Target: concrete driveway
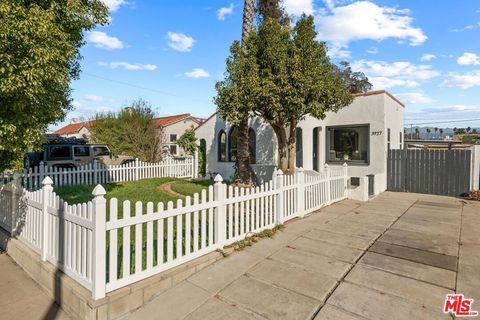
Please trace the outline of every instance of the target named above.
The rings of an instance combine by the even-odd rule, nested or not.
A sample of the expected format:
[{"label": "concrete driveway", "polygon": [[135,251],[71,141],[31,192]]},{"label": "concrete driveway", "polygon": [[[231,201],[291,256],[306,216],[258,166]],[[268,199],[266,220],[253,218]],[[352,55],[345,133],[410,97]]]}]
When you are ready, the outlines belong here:
[{"label": "concrete driveway", "polygon": [[458,292],[475,299],[474,309],[480,310],[480,204],[447,197],[387,192],[366,203],[347,200],[327,207],[303,219],[287,224],[286,228],[272,239],[263,240],[210,266],[151,300],[147,306],[132,314],[129,319],[333,319],[337,320],[348,319],[452,319],[442,312],[446,293]]}]

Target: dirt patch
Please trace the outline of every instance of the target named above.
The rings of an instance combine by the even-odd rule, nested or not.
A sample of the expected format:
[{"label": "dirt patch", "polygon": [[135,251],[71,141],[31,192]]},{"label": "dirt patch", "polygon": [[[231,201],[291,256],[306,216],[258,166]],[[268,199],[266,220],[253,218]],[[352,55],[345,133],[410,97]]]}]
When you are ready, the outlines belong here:
[{"label": "dirt patch", "polygon": [[159,186],[160,189],[165,192],[172,196],[184,199],[185,197],[186,196],[175,191],[171,188],[171,185],[176,181],[172,181],[163,184]]}]

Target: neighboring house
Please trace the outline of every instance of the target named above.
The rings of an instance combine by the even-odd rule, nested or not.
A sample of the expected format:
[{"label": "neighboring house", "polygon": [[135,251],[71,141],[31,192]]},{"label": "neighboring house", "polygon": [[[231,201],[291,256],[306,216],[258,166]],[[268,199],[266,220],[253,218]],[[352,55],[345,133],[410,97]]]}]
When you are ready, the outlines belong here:
[{"label": "neighboring house", "polygon": [[[158,134],[163,134],[163,141],[168,149],[168,152],[173,156],[185,156],[185,152],[176,143],[177,140],[187,129],[198,126],[202,120],[188,113],[184,114],[161,117],[153,119],[154,124],[163,130]],[[87,121],[79,121],[74,119],[71,123],[53,132],[54,134],[66,137],[71,137],[89,139],[91,134],[89,128],[95,125],[95,120]]]},{"label": "neighboring house", "polygon": [[177,145],[177,141],[184,132],[189,129],[196,127],[201,123],[201,119],[195,117],[188,113],[186,114],[182,114],[164,117],[157,118],[153,120],[155,124],[163,129],[164,141],[168,147],[169,153],[173,156],[186,156],[184,150]]},{"label": "neighboring house", "polygon": [[[404,115],[404,105],[389,93],[383,90],[360,94],[356,94],[352,104],[335,113],[328,112],[324,121],[308,116],[299,123],[297,131],[297,166],[309,170],[322,171],[325,163],[331,166],[340,166],[347,162],[349,177],[362,177],[371,176],[368,180],[370,195],[375,195],[386,190],[387,149],[401,149],[403,145]],[[196,128],[196,135],[200,140],[200,146],[204,150],[206,158],[206,173],[219,173],[225,178],[231,178],[234,173],[234,163],[236,151],[236,129],[214,114]],[[271,127],[260,118],[256,117],[250,120],[250,145],[252,166],[259,180],[267,181],[271,178],[277,163],[277,146],[276,137]],[[356,184],[357,179],[353,179],[351,184]]]},{"label": "neighboring house", "polygon": [[67,125],[53,132],[53,134],[59,135],[64,137],[73,138],[82,138],[88,140],[90,137],[90,130],[89,128],[93,125],[95,121],[81,121],[76,118],[71,120],[70,124]]}]

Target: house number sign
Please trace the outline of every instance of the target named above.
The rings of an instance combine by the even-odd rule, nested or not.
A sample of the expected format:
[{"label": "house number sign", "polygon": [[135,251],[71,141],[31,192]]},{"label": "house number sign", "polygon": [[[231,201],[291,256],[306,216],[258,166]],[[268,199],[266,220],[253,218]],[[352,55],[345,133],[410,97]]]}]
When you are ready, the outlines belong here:
[{"label": "house number sign", "polygon": [[371,136],[378,136],[382,135],[382,131],[372,131],[371,134]]}]

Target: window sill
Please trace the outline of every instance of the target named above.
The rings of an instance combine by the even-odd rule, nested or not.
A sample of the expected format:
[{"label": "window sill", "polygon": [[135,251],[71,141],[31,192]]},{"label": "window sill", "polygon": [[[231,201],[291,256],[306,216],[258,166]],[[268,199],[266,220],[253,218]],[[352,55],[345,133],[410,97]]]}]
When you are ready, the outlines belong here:
[{"label": "window sill", "polygon": [[371,164],[368,162],[364,162],[346,161],[328,161],[327,164],[330,165],[342,165],[345,163],[349,166],[368,166]]}]

